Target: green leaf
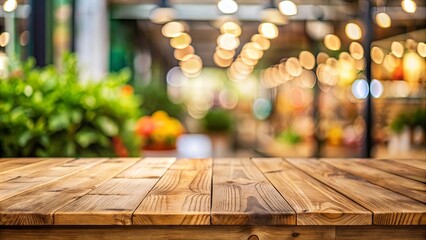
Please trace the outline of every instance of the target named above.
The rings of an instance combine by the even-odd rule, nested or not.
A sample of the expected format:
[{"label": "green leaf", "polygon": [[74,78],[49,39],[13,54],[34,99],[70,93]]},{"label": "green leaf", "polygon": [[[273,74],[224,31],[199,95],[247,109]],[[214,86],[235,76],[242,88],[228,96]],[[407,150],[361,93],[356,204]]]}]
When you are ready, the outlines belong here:
[{"label": "green leaf", "polygon": [[98,137],[96,131],[92,130],[90,130],[86,128],[81,130],[76,134],[75,139],[76,141],[81,147],[86,148],[91,144],[96,142],[98,139]]},{"label": "green leaf", "polygon": [[23,132],[20,136],[19,134],[18,141],[20,146],[23,147],[25,146],[32,137],[32,133],[30,131],[27,131]]},{"label": "green leaf", "polygon": [[48,128],[51,131],[57,131],[65,129],[70,125],[70,123],[66,113],[61,113],[54,115],[49,119]]},{"label": "green leaf", "polygon": [[105,135],[112,137],[118,135],[119,131],[119,129],[117,125],[111,118],[105,116],[101,116],[96,119],[96,121],[98,126]]}]

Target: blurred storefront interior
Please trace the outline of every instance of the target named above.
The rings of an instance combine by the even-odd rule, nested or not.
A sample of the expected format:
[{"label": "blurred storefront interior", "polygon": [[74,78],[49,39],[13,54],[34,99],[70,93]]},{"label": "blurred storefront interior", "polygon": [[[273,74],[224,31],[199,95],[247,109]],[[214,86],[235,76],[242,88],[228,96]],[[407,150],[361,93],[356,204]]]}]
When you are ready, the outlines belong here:
[{"label": "blurred storefront interior", "polygon": [[[346,157],[413,158],[426,157],[426,6],[424,1],[409,0],[204,0],[5,0],[0,15],[0,76],[10,79],[9,65],[33,57],[38,68],[52,64],[60,68],[64,66],[62,59],[65,53],[72,52],[77,56],[79,82],[88,83],[103,81],[112,74],[128,68],[128,93],[137,99],[139,113],[127,117],[136,117],[136,132],[141,136],[145,155],[171,155],[192,156],[191,151],[207,156],[227,156],[250,155],[300,157]],[[84,148],[93,149],[101,137],[82,133],[80,121],[76,126],[75,149]],[[29,155],[42,152],[34,150],[44,138],[35,131],[29,130],[18,136],[22,148],[34,142],[34,149],[28,151]],[[9,134],[10,118],[4,115],[0,121],[0,134]],[[11,113],[16,106],[4,103],[0,104],[4,114]],[[13,154],[3,144],[0,154]],[[55,120],[46,120],[46,126],[50,131],[49,124]],[[35,125],[39,118],[30,117]],[[85,154],[76,149],[73,154]],[[121,145],[117,141],[113,140],[115,147]],[[108,137],[116,139],[112,131]],[[109,124],[107,120],[100,128]],[[58,136],[55,132],[48,137]]]}]

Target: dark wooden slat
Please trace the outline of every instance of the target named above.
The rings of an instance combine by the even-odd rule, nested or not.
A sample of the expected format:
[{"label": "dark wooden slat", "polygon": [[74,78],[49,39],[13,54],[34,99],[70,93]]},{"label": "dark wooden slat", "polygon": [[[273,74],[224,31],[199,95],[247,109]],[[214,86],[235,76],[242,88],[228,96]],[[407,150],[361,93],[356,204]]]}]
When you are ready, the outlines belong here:
[{"label": "dark wooden slat", "polygon": [[404,164],[397,161],[395,161],[384,159],[354,159],[355,162],[363,164],[367,166],[379,169],[390,173],[421,182],[426,182],[426,170],[409,165]]},{"label": "dark wooden slat", "polygon": [[311,176],[324,183],[353,200],[373,213],[373,224],[380,225],[426,225],[426,206],[419,202],[404,196],[368,182],[365,180],[340,170],[325,163],[314,159],[286,159],[293,165]]},{"label": "dark wooden slat", "polygon": [[257,166],[297,213],[297,225],[372,225],[372,213],[349,199],[289,164],[281,159],[275,158],[251,159]]},{"label": "dark wooden slat", "polygon": [[170,167],[157,183],[148,195],[144,199],[133,215],[133,225],[210,225],[210,219],[211,183],[211,159],[179,159]]},{"label": "dark wooden slat", "polygon": [[246,159],[214,159],[213,182],[213,194],[211,216],[212,214],[212,224],[217,225],[296,225],[296,214],[280,194],[248,158]]},{"label": "dark wooden slat", "polygon": [[138,159],[125,158],[127,159],[106,159],[90,168],[72,174],[60,179],[30,190],[7,199],[0,202],[0,225],[49,225],[53,224],[53,213],[70,202],[84,195],[104,182],[113,177],[128,167],[135,163]]},{"label": "dark wooden slat", "polygon": [[58,210],[54,215],[55,224],[64,225],[132,225],[131,217],[136,208],[172,163],[174,162],[175,158],[147,158],[140,161],[113,178],[104,183],[92,191],[71,203]]}]

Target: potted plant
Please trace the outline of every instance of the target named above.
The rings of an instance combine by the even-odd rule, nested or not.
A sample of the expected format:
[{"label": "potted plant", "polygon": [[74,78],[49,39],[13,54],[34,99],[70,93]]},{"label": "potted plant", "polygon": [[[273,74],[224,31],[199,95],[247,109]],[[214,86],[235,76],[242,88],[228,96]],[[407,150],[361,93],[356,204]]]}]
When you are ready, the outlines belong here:
[{"label": "potted plant", "polygon": [[9,75],[0,79],[0,156],[12,156],[16,157],[31,156],[45,157],[84,156],[122,156],[139,155],[139,147],[138,140],[133,133],[134,122],[140,114],[138,98],[132,94],[131,87],[124,85],[129,76],[129,71],[123,71],[116,74],[111,74],[105,79],[98,82],[83,83],[79,81],[77,67],[77,59],[69,54],[64,57],[61,69],[51,66],[38,69],[34,67],[34,61],[30,59],[24,63],[19,63],[10,68]]},{"label": "potted plant", "polygon": [[232,133],[234,120],[230,112],[223,109],[217,108],[213,108],[207,113],[205,117],[201,119],[202,124],[203,128],[209,136],[211,138],[213,147],[213,152],[215,156],[223,156],[229,153],[233,145],[233,138]]}]

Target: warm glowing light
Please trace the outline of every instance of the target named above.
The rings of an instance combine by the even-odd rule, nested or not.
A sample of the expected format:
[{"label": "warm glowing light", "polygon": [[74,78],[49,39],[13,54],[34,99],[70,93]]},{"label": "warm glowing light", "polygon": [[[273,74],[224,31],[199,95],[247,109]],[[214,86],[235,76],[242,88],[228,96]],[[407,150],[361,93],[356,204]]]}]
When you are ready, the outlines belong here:
[{"label": "warm glowing light", "polygon": [[259,45],[256,43],[250,42],[245,44],[242,50],[242,55],[251,59],[257,60],[263,57],[263,51],[259,49]]},{"label": "warm glowing light", "polygon": [[364,56],[364,50],[361,44],[357,42],[352,42],[349,47],[349,50],[351,55],[354,59],[359,60],[363,58]]},{"label": "warm glowing light", "polygon": [[307,51],[302,51],[299,55],[299,61],[301,66],[306,69],[310,70],[314,68],[315,64],[315,57],[311,52]]},{"label": "warm glowing light", "polygon": [[376,13],[375,19],[377,24],[382,28],[389,28],[391,25],[391,20],[390,16],[386,13],[385,12],[381,12],[377,14]]},{"label": "warm glowing light", "polygon": [[173,20],[174,18],[175,20],[176,13],[175,9],[171,8],[155,8],[150,14],[150,18],[152,22],[159,24],[163,24]]},{"label": "warm glowing light", "polygon": [[221,12],[225,14],[230,14],[234,13],[238,11],[238,5],[235,1],[231,0],[220,0],[218,3],[218,7]]},{"label": "warm glowing light", "polygon": [[300,77],[301,82],[304,87],[309,88],[313,88],[316,82],[316,78],[314,72],[307,70],[303,70],[302,75]]},{"label": "warm glowing light", "polygon": [[400,58],[403,56],[404,50],[404,46],[399,42],[394,41],[393,43],[392,41],[391,47],[391,51],[394,56]]},{"label": "warm glowing light", "polygon": [[233,59],[232,58],[226,59],[221,58],[218,53],[219,52],[215,52],[214,56],[213,54],[213,59],[216,65],[220,67],[226,67],[230,66],[233,61]]},{"label": "warm glowing light", "polygon": [[284,0],[278,4],[278,7],[281,13],[285,15],[291,16],[292,15],[296,15],[297,13],[297,5],[291,1],[287,0]]},{"label": "warm glowing light", "polygon": [[0,46],[3,47],[4,47],[9,43],[10,39],[10,34],[8,32],[4,32],[0,34]]},{"label": "warm glowing light", "polygon": [[425,78],[425,74],[426,66],[424,59],[414,52],[410,52],[406,54],[405,54],[403,58],[403,76],[406,81],[413,83],[420,81],[420,79]]},{"label": "warm glowing light", "polygon": [[251,41],[258,44],[260,46],[261,50],[265,51],[265,50],[269,49],[270,45],[270,41],[262,35],[260,34],[256,34],[252,36]]},{"label": "warm glowing light", "polygon": [[346,34],[349,38],[353,40],[357,40],[361,39],[362,35],[362,31],[359,25],[358,25],[354,23],[348,23],[347,25],[346,23],[345,30]]},{"label": "warm glowing light", "polygon": [[232,34],[226,33],[221,35],[220,35],[217,40],[217,43],[220,48],[227,50],[232,50],[236,49],[239,45],[240,43],[239,39]]},{"label": "warm glowing light", "polygon": [[275,39],[277,36],[278,38],[278,33],[279,33],[278,29],[276,25],[272,23],[263,23],[261,24],[260,24],[258,29],[259,33],[263,35],[266,38],[271,39]]},{"label": "warm glowing light", "polygon": [[189,46],[192,40],[190,36],[186,33],[180,33],[175,37],[173,37],[170,41],[170,45],[174,48],[179,49],[183,49]]},{"label": "warm glowing light", "polygon": [[322,52],[320,52],[317,56],[317,64],[325,63],[329,57],[326,53]]},{"label": "warm glowing light", "polygon": [[185,75],[189,77],[188,75],[193,76],[191,75],[196,74],[200,72],[202,68],[202,61],[200,57],[194,54],[188,56],[183,60],[179,63],[182,70]]},{"label": "warm glowing light", "polygon": [[189,45],[185,48],[181,49],[175,49],[174,52],[174,57],[178,60],[183,60],[186,56],[190,54],[194,54],[195,50],[194,49],[191,45]]},{"label": "warm glowing light", "polygon": [[384,58],[384,54],[382,50],[378,47],[372,47],[370,55],[373,62],[377,64],[381,64],[382,63]]},{"label": "warm glowing light", "polygon": [[418,43],[417,47],[417,51],[420,56],[425,57],[426,57],[426,44],[423,42],[419,42],[421,43]]},{"label": "warm glowing light", "polygon": [[286,70],[291,76],[296,77],[301,75],[303,69],[302,68],[300,64],[298,59],[294,57],[290,57],[286,62],[285,66]]},{"label": "warm glowing light", "polygon": [[162,32],[163,36],[170,38],[176,37],[181,33],[185,31],[185,25],[180,22],[167,22],[162,28]]},{"label": "warm glowing light", "polygon": [[230,90],[224,89],[219,94],[219,101],[222,106],[227,109],[232,109],[236,107],[238,103],[238,95],[234,92]]},{"label": "warm glowing light", "polygon": [[383,62],[383,66],[390,72],[392,72],[397,66],[397,61],[396,57],[392,54],[387,54],[384,58]]},{"label": "warm glowing light", "polygon": [[329,49],[334,51],[339,50],[341,46],[341,42],[338,36],[337,36],[333,34],[329,34],[325,36],[324,41],[325,46]]},{"label": "warm glowing light", "polygon": [[29,31],[24,31],[20,34],[19,41],[22,46],[26,46],[28,44],[29,38]]},{"label": "warm glowing light", "polygon": [[168,72],[166,76],[167,84],[173,87],[182,87],[186,85],[188,81],[188,78],[182,73],[181,68],[176,66],[176,67],[171,68]]},{"label": "warm glowing light", "polygon": [[222,49],[219,47],[217,48],[216,49],[216,54],[222,59],[229,60],[227,59],[232,59],[235,55],[235,50],[228,50]]},{"label": "warm glowing light", "polygon": [[402,8],[405,12],[409,13],[413,13],[415,12],[417,8],[417,4],[412,0],[403,0],[401,3]]},{"label": "warm glowing light", "polygon": [[16,0],[6,0],[3,4],[3,10],[6,12],[12,12],[16,10],[17,6],[18,5]]},{"label": "warm glowing light", "polygon": [[274,8],[266,8],[261,11],[260,18],[261,22],[268,22],[273,23],[277,25],[283,25],[288,24],[288,20],[287,16],[283,15],[278,9]]},{"label": "warm glowing light", "polygon": [[233,22],[225,22],[225,23],[221,25],[220,30],[222,34],[229,33],[227,34],[231,34],[237,37],[241,35],[241,28],[237,23]]}]

